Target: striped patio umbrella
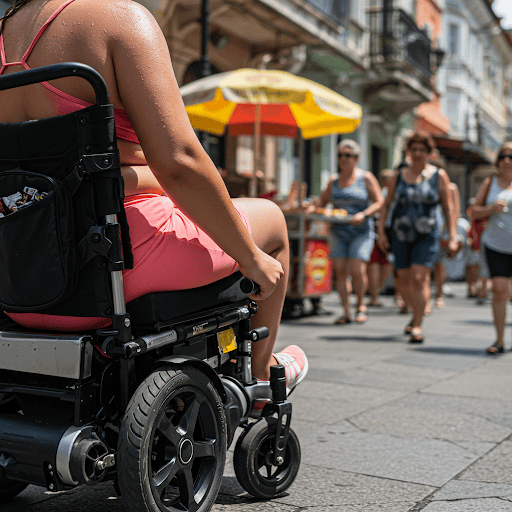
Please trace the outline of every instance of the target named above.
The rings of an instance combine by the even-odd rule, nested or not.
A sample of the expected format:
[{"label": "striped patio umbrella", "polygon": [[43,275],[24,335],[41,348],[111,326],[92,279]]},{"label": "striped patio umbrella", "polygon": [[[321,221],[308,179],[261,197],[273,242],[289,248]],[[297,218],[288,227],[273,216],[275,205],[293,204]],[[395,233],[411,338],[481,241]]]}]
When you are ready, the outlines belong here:
[{"label": "striped patio umbrella", "polygon": [[304,139],[309,139],[335,133],[351,133],[359,126],[363,112],[360,106],[328,88],[320,84],[284,71],[251,69],[241,69],[206,77],[184,86],[180,89],[192,126],[197,129],[218,135],[225,134],[227,129],[230,135],[261,135],[295,137],[299,131]]}]

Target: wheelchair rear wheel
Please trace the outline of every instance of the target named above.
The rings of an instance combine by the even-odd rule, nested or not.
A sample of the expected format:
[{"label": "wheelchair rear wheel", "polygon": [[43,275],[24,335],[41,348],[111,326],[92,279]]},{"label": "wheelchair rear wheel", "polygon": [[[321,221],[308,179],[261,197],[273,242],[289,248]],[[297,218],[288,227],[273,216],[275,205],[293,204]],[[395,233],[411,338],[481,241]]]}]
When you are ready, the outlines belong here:
[{"label": "wheelchair rear wheel", "polygon": [[227,437],[225,416],[221,399],[213,384],[201,371],[189,366],[167,366],[149,375],[138,388],[130,401],[121,426],[117,455],[119,485],[126,508],[129,512],[145,510],[153,512],[174,511],[207,512],[213,506],[221,484],[225,462]]},{"label": "wheelchair rear wheel", "polygon": [[272,417],[264,417],[249,426],[240,436],[235,448],[233,461],[236,476],[241,486],[252,495],[258,498],[269,499],[277,496],[289,488],[295,480],[299,469],[301,456],[300,444],[297,436],[294,431],[290,428],[283,465],[277,466],[272,463],[277,419]]}]

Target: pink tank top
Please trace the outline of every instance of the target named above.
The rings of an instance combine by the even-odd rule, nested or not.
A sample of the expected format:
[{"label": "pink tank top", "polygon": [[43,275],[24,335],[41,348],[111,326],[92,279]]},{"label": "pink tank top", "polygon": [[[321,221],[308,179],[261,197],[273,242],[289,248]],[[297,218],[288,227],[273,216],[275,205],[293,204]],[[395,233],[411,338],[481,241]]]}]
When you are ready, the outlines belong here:
[{"label": "pink tank top", "polygon": [[[93,104],[72,96],[56,88],[47,82],[40,82],[48,91],[47,96],[57,114],[62,115],[74,112],[93,105]],[[20,65],[27,69],[31,69],[26,62],[39,39],[48,26],[64,8],[75,0],[69,0],[58,9],[53,14],[40,29],[28,49],[23,56],[20,62],[15,62],[7,63],[6,58],[3,38],[3,34],[0,34],[0,57],[1,61],[0,76],[8,66]],[[117,137],[121,139],[136,143],[140,143],[126,112],[122,109],[114,109],[115,124]]]}]

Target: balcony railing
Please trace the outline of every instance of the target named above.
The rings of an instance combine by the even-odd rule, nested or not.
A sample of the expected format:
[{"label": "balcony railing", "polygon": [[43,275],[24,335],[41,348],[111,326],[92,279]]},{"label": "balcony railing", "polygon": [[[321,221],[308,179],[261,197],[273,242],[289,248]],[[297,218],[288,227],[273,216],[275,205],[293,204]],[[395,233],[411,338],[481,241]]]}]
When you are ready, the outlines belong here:
[{"label": "balcony railing", "polygon": [[350,10],[350,0],[305,0],[307,4],[311,5],[328,17],[334,22],[339,25],[344,26],[346,25],[347,20]]},{"label": "balcony railing", "polygon": [[417,26],[415,22],[407,13],[400,9],[388,9],[390,10],[370,11],[369,16],[370,38],[370,56],[374,62],[380,61],[385,62],[407,62],[421,72],[426,78],[430,78],[432,72],[430,57],[432,51],[430,38]]}]

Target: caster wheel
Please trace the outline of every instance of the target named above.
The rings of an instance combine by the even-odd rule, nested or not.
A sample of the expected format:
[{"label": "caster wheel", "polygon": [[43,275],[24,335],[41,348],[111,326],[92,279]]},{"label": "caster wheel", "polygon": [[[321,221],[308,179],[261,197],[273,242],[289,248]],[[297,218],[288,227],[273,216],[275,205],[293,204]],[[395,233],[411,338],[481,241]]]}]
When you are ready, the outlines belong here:
[{"label": "caster wheel", "polygon": [[273,449],[277,419],[272,417],[265,417],[250,425],[239,438],[234,453],[234,467],[236,476],[241,486],[249,493],[258,498],[267,499],[275,497],[289,488],[295,480],[299,469],[301,456],[300,443],[294,431],[290,428],[283,464],[279,466],[273,465]]},{"label": "caster wheel", "polygon": [[212,508],[221,485],[226,453],[226,424],[222,401],[214,385],[201,371],[189,366],[168,366],[149,375],[142,383],[132,397],[122,422],[117,450],[119,487],[126,509],[130,512],[159,512],[174,511],[207,512]]},{"label": "caster wheel", "polygon": [[15,481],[8,479],[5,476],[4,477],[0,469],[0,505],[6,503],[11,500],[23,491],[28,485],[28,484],[21,482]]}]

